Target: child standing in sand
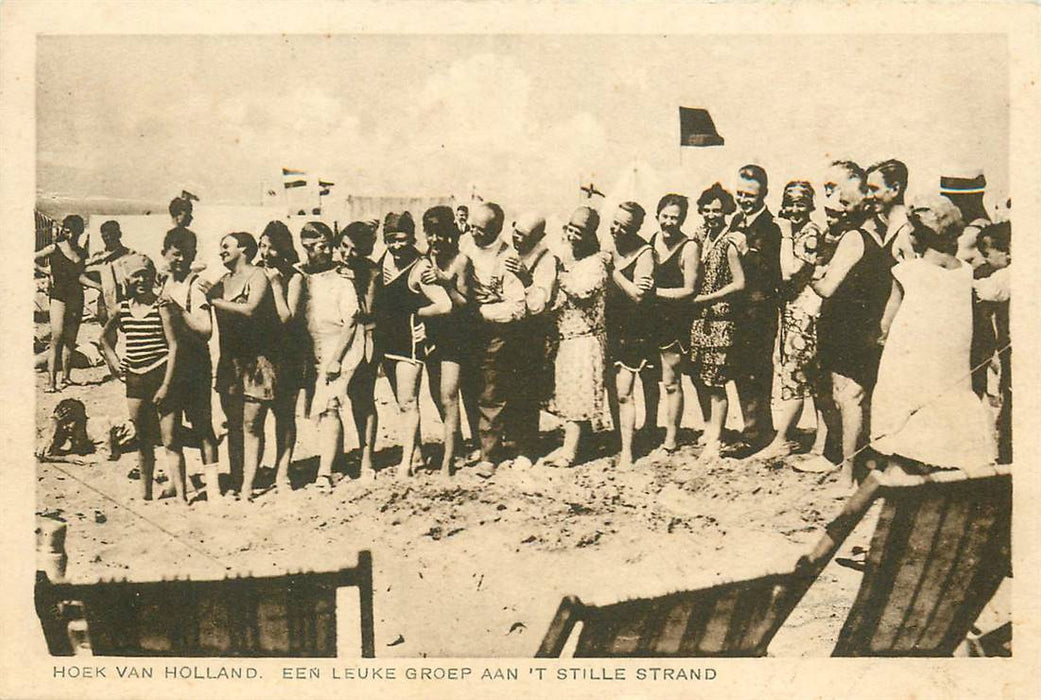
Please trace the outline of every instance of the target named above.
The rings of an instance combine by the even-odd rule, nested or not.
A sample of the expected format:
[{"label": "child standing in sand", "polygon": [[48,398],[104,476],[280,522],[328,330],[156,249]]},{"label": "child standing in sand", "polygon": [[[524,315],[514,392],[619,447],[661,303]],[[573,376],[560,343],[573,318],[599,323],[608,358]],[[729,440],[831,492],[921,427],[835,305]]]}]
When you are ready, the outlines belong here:
[{"label": "child standing in sand", "polygon": [[[119,313],[108,320],[103,338],[103,350],[112,365],[125,367],[126,393],[129,413],[138,434],[142,496],[145,500],[152,500],[155,460],[154,447],[157,437],[161,437],[165,455],[165,470],[173,480],[177,495],[182,500],[187,500],[183,456],[175,434],[181,407],[173,392],[178,353],[178,343],[169,307],[160,303],[155,290],[156,272],[154,264],[145,256],[135,253],[124,262],[127,275],[127,298],[120,303]],[[117,327],[125,336],[125,356],[120,361],[111,340]]]},{"label": "child standing in sand", "polygon": [[164,239],[162,253],[169,273],[164,281],[160,295],[160,304],[166,304],[173,313],[178,352],[177,370],[174,380],[180,404],[198,440],[206,483],[208,502],[213,502],[219,497],[217,440],[213,430],[212,407],[212,365],[208,343],[212,334],[212,320],[209,302],[198,284],[199,275],[191,270],[197,253],[197,239],[193,232],[183,227],[174,227],[168,231]]}]

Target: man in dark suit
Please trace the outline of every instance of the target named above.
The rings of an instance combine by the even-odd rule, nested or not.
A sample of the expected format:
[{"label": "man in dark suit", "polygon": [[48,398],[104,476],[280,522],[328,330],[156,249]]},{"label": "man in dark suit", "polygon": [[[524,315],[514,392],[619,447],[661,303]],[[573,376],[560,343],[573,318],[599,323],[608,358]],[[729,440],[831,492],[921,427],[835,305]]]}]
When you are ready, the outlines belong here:
[{"label": "man in dark suit", "polygon": [[731,222],[730,237],[740,251],[746,284],[736,315],[735,346],[737,371],[735,379],[744,419],[743,440],[752,448],[757,448],[769,441],[774,433],[771,411],[771,398],[773,379],[773,351],[778,329],[779,289],[781,280],[780,263],[780,229],[765,204],[768,187],[767,174],[760,165],[750,164],[739,169],[736,194],[739,211]]}]

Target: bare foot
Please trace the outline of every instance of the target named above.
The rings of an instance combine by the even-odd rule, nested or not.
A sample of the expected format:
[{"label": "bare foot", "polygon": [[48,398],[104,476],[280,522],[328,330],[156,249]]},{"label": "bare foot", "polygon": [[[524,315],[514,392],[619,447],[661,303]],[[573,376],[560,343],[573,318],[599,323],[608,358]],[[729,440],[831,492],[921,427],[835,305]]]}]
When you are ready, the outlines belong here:
[{"label": "bare foot", "polygon": [[776,459],[786,457],[794,453],[796,445],[793,443],[784,439],[775,439],[761,450],[749,456],[751,459]]},{"label": "bare foot", "polygon": [[631,453],[621,452],[616,459],[615,465],[617,469],[630,469],[634,467],[634,462]]},{"label": "bare foot", "polygon": [[696,464],[706,464],[720,458],[722,446],[721,441],[715,440],[706,442],[706,446],[696,460]]}]

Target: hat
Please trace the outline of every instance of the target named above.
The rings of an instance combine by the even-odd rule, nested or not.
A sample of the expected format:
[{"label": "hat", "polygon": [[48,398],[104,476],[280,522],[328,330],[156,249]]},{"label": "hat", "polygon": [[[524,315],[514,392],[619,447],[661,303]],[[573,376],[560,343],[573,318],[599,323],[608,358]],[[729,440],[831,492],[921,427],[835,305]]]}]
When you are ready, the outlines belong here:
[{"label": "hat", "polygon": [[917,220],[940,235],[944,235],[951,230],[964,224],[961,212],[956,205],[944,196],[929,194],[915,197],[910,206],[910,217],[913,222]]},{"label": "hat", "polygon": [[155,271],[155,266],[152,260],[148,256],[138,253],[131,253],[120,258],[119,262],[124,274],[128,277],[137,271],[142,269]]},{"label": "hat", "polygon": [[595,233],[600,223],[599,215],[596,210],[586,206],[580,206],[575,211],[570,218],[568,222],[568,226],[572,226],[579,229],[585,234]]},{"label": "hat", "polygon": [[415,232],[415,225],[410,213],[406,211],[399,214],[392,211],[386,215],[384,221],[384,235],[396,232],[402,232],[413,236]]},{"label": "hat", "polygon": [[973,170],[940,177],[940,193],[944,195],[956,195],[979,194],[985,193],[986,180],[982,170]]}]

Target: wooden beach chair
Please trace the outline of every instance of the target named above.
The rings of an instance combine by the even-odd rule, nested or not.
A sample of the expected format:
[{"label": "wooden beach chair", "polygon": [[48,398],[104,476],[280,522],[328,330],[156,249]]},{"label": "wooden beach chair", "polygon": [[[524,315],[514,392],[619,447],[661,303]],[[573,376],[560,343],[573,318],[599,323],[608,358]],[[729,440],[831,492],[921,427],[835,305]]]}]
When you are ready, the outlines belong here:
[{"label": "wooden beach chair", "polygon": [[1009,467],[998,467],[979,477],[967,478],[952,472],[940,472],[927,476],[899,477],[892,473],[880,477],[879,495],[885,501],[870,545],[861,586],[841,632],[832,656],[950,656],[969,633],[974,622],[1010,572],[1011,478]]},{"label": "wooden beach chair", "polygon": [[[735,657],[764,655],[775,634],[876,498],[887,498],[869,555],[862,589],[834,655],[865,655],[869,654],[920,655],[950,654],[1007,573],[1010,475],[994,470],[979,479],[945,474],[897,479],[874,471],[846,504],[812,551],[799,559],[792,571],[651,598],[629,600],[602,606],[587,605],[572,595],[564,598],[535,656],[559,657],[579,622],[582,626],[575,647],[575,657]],[[916,564],[922,543],[932,541],[931,556]],[[983,551],[989,543],[995,550]]]},{"label": "wooden beach chair", "polygon": [[269,577],[240,577],[206,581],[184,580],[145,582],[105,581],[88,584],[51,583],[43,572],[37,574],[36,605],[51,655],[89,654],[105,656],[255,657],[335,657],[337,653],[337,588],[358,587],[360,601],[361,657],[374,657],[372,562],[370,551],[361,551],[356,567],[330,572],[306,572]]}]

